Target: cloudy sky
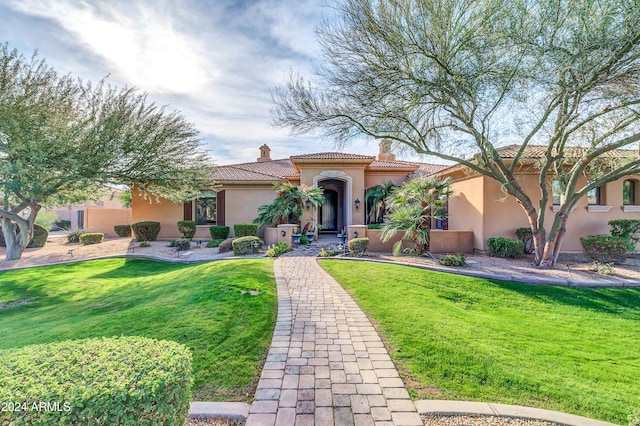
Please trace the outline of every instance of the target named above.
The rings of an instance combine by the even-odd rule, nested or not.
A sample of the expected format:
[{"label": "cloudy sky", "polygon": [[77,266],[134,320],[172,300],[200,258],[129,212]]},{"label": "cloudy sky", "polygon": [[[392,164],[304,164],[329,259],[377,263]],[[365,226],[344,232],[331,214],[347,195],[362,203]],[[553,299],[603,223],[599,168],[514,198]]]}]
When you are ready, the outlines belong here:
[{"label": "cloudy sky", "polygon": [[[37,49],[40,56],[61,73],[68,73],[86,80],[97,81],[108,75],[112,84],[134,86],[147,93],[154,102],[180,110],[199,130],[203,141],[217,164],[255,161],[259,146],[266,142],[272,149],[272,158],[282,158],[293,154],[336,150],[329,141],[311,137],[291,137],[286,130],[272,128],[270,124],[271,88],[283,82],[291,69],[309,77],[319,54],[314,32],[323,17],[331,17],[332,10],[323,5],[323,0],[8,0],[0,0],[0,42],[7,42],[27,56]],[[347,147],[345,151],[374,155],[377,151],[377,141],[363,141]]]}]

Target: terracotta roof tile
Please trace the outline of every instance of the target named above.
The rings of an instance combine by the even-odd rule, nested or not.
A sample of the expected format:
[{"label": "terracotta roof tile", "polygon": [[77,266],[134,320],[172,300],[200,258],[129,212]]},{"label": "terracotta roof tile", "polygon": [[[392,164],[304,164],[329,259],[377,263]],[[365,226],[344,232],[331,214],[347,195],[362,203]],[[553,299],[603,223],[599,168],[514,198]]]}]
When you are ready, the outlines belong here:
[{"label": "terracotta roof tile", "polygon": [[[547,147],[539,145],[528,145],[524,151],[522,157],[527,158],[539,158],[545,156],[547,152]],[[497,148],[497,151],[501,157],[506,159],[515,157],[521,145],[508,145],[508,146]],[[619,149],[617,150],[610,151],[603,155],[609,158],[625,158],[635,154],[636,156],[638,151],[632,150]],[[567,157],[576,157],[582,155],[586,148],[578,147],[566,147],[565,152]]]},{"label": "terracotta roof tile", "polygon": [[284,178],[275,175],[258,172],[236,167],[232,165],[227,166],[221,166],[216,168],[214,179],[218,181],[280,181]]},{"label": "terracotta roof tile", "polygon": [[370,156],[357,154],[353,154],[337,152],[324,152],[320,153],[316,153],[297,155],[290,157],[292,161],[298,159],[307,159],[330,160],[344,159],[369,160],[375,160],[375,156]]}]

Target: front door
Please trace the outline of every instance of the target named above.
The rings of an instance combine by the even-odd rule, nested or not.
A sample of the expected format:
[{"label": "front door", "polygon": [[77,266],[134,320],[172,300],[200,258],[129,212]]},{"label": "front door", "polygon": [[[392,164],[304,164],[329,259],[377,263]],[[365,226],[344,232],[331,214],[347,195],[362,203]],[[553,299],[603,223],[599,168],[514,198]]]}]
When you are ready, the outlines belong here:
[{"label": "front door", "polygon": [[338,226],[337,221],[337,210],[338,206],[337,199],[337,192],[332,190],[325,189],[324,194],[324,200],[319,210],[320,219],[319,222],[322,226],[322,231],[337,231]]}]

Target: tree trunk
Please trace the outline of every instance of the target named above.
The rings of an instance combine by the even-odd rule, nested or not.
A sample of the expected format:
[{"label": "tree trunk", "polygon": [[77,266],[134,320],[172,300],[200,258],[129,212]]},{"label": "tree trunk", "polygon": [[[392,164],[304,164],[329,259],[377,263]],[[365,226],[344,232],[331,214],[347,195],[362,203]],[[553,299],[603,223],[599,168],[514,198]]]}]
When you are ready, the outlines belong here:
[{"label": "tree trunk", "polygon": [[[2,216],[0,223],[5,241],[7,250],[5,261],[20,259],[24,250],[32,238],[33,228],[32,221],[18,217],[13,221]],[[32,216],[35,218],[36,213]]]}]

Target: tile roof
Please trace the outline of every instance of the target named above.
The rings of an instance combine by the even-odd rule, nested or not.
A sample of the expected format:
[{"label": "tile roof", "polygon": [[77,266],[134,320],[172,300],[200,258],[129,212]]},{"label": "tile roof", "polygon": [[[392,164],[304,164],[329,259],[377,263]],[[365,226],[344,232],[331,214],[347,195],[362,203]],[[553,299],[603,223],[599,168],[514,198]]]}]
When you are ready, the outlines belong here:
[{"label": "tile roof", "polygon": [[304,159],[332,160],[344,159],[369,160],[375,160],[375,156],[370,156],[357,154],[353,154],[337,152],[323,152],[321,153],[317,153],[297,155],[291,156],[291,160]]},{"label": "tile roof", "polygon": [[[524,151],[522,157],[527,158],[539,158],[545,156],[547,152],[547,146],[535,145],[528,145]],[[515,144],[497,148],[497,151],[501,157],[506,159],[510,158],[514,158],[520,148],[520,145]],[[625,158],[639,153],[635,150],[618,149],[616,150],[610,151],[604,154],[605,157],[612,158]],[[581,155],[587,148],[570,146],[565,148],[565,152],[568,156],[572,156],[576,157]]]}]

